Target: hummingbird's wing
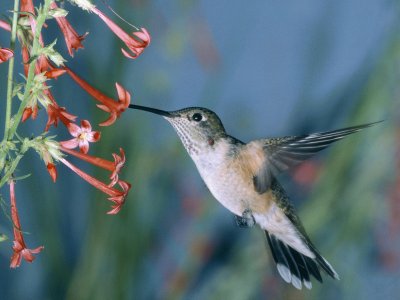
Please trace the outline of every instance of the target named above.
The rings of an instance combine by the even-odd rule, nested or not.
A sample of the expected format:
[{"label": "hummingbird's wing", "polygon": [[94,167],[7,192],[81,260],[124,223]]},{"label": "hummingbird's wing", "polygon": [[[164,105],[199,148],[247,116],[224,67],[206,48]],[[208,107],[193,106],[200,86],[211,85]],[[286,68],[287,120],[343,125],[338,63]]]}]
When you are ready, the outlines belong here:
[{"label": "hummingbird's wing", "polygon": [[346,136],[383,121],[377,122],[331,131],[298,136],[291,136],[279,138],[273,138],[254,141],[255,142],[261,142],[263,145],[263,149],[266,155],[266,159],[264,164],[259,170],[257,174],[253,179],[256,190],[261,194],[267,191],[271,184],[271,179],[273,174],[277,174],[293,167],[314,155],[316,153],[326,148],[332,143],[342,139]]}]

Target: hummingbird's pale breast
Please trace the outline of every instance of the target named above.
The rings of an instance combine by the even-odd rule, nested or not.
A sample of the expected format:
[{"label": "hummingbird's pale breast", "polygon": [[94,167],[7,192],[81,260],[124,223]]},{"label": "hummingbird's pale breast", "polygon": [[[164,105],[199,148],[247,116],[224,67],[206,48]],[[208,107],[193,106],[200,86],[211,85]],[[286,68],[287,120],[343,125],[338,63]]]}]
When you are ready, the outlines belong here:
[{"label": "hummingbird's pale breast", "polygon": [[254,187],[253,178],[264,161],[264,154],[261,146],[251,143],[245,145],[241,144],[231,144],[228,139],[219,139],[213,147],[207,146],[196,153],[189,152],[198,169],[200,174],[213,196],[225,207],[235,214],[240,216],[247,208],[256,213],[263,213],[267,211],[271,205],[273,198],[272,192],[267,192],[261,195],[255,191]]}]

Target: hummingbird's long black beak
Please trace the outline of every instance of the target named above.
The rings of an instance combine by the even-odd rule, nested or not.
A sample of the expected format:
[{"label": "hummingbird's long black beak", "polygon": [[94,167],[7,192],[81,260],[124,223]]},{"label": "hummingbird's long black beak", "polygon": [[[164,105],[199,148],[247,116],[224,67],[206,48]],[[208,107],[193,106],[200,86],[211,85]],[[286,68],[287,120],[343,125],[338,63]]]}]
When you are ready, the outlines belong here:
[{"label": "hummingbird's long black beak", "polygon": [[166,117],[173,117],[173,116],[170,112],[157,109],[143,106],[131,104],[130,103],[129,108],[146,111],[156,114]]}]

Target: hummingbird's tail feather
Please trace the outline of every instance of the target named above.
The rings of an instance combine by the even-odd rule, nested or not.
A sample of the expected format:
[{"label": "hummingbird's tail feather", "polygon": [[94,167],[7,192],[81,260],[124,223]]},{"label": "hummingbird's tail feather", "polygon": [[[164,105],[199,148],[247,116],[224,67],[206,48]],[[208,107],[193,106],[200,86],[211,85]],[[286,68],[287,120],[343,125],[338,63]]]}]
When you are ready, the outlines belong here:
[{"label": "hummingbird's tail feather", "polygon": [[267,231],[265,231],[266,236],[275,262],[276,262],[278,271],[282,278],[288,283],[292,283],[295,288],[301,289],[303,283],[306,288],[311,289],[312,285],[310,278],[310,274],[322,283],[322,277],[320,273],[319,267],[323,269],[327,274],[336,279],[340,279],[332,267],[322,256],[315,252],[315,258],[311,258],[297,251],[277,238],[275,235],[271,234]]}]

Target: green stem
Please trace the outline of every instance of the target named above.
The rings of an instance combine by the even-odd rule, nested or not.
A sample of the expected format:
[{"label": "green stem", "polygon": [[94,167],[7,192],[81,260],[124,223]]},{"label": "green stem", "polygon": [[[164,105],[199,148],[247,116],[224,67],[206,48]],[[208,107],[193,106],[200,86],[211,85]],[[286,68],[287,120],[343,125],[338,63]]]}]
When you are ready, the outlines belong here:
[{"label": "green stem", "polygon": [[[8,139],[8,135],[11,119],[12,97],[13,90],[14,62],[14,57],[9,59],[9,64],[7,80],[7,90],[6,103],[5,124],[3,142],[4,142]],[[14,0],[13,16],[12,23],[10,42],[10,48],[13,52],[15,49],[16,37],[18,18],[19,0]],[[4,167],[6,156],[6,151],[0,151],[0,174]]]},{"label": "green stem", "polygon": [[[21,103],[17,112],[14,117],[8,132],[8,140],[12,139],[21,120],[24,109],[26,106],[29,99],[30,94],[33,81],[35,75],[35,71],[36,59],[29,64],[28,74],[23,98]],[[44,5],[42,10],[39,10],[39,14],[36,21],[36,28],[33,43],[31,54],[31,58],[37,56],[38,50],[40,46],[39,39],[43,25],[46,19],[49,10],[50,4],[53,0],[45,0]]]},{"label": "green stem", "polygon": [[23,155],[22,153],[20,154],[14,158],[10,166],[5,173],[3,177],[1,177],[0,184],[0,188],[5,184],[6,184],[11,177],[15,170],[18,165],[19,161],[22,159]]},{"label": "green stem", "polygon": [[[8,139],[8,131],[10,126],[12,102],[13,84],[14,59],[13,56],[9,61],[9,63],[7,85],[6,111],[4,135],[3,139],[4,141]],[[15,48],[18,16],[19,4],[19,0],[15,0],[14,5],[11,34],[10,48],[13,52]]]}]

